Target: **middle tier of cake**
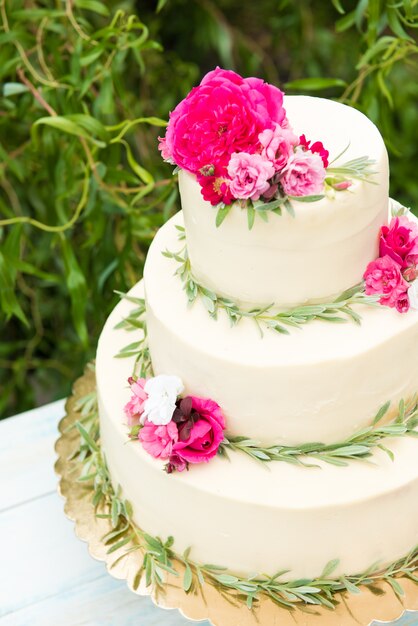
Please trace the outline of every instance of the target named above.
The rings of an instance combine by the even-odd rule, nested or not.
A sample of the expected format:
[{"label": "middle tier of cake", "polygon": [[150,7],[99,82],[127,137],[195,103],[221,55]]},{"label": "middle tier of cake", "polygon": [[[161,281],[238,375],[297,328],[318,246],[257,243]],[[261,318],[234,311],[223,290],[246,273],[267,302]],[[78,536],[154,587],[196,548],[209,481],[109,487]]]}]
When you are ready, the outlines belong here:
[{"label": "middle tier of cake", "polygon": [[350,321],[342,325],[315,320],[298,329],[290,329],[290,335],[282,335],[266,328],[263,338],[252,320],[244,318],[233,328],[222,310],[217,320],[213,320],[199,298],[190,306],[180,278],[174,275],[178,265],[177,261],[163,256],[165,250],[175,251],[182,247],[176,226],[183,224],[180,212],[160,229],[151,246],[144,271],[149,347],[155,374],[165,373],[180,376],[185,386],[185,393],[213,399],[220,405],[226,417],[228,434],[250,437],[268,445],[275,443],[297,445],[309,442],[337,443],[344,440],[371,423],[381,406],[390,399],[394,412],[400,399],[409,400],[418,390],[418,352],[410,348],[418,341],[418,312],[412,310],[406,314],[381,306],[356,306],[363,319],[359,326]]},{"label": "middle tier of cake", "polygon": [[[131,332],[117,327],[131,312],[134,305],[123,299],[108,318],[99,342],[96,363],[97,388],[99,403],[101,445],[115,489],[121,487],[123,497],[131,502],[135,522],[145,531],[165,541],[171,535],[175,539],[174,550],[180,554],[191,546],[191,558],[201,563],[214,563],[240,574],[266,573],[272,575],[280,569],[290,570],[286,576],[291,579],[319,577],[329,560],[340,559],[333,576],[357,574],[378,563],[382,566],[403,557],[417,544],[418,488],[418,439],[413,437],[386,439],[385,444],[394,454],[394,461],[382,450],[375,449],[369,462],[352,461],[345,468],[310,459],[317,467],[311,468],[274,461],[267,466],[234,451],[228,453],[229,459],[217,456],[209,462],[190,466],[189,471],[164,473],[165,460],[153,458],[138,441],[129,438],[130,431],[123,408],[132,394],[126,380],[132,375],[135,357],[114,358],[126,345],[141,339],[141,331]],[[178,350],[165,373],[173,373],[184,357]],[[257,388],[242,386],[241,393],[249,399],[257,394]],[[134,297],[143,297],[142,284],[138,283],[128,295]],[[233,381],[225,379],[221,388],[226,394]],[[262,427],[266,416],[259,411],[257,418]],[[348,389],[352,394],[352,404],[357,406],[355,389]],[[174,348],[167,342],[164,349],[171,354]],[[195,362],[197,377],[202,364]],[[155,286],[164,291],[165,282]]]}]

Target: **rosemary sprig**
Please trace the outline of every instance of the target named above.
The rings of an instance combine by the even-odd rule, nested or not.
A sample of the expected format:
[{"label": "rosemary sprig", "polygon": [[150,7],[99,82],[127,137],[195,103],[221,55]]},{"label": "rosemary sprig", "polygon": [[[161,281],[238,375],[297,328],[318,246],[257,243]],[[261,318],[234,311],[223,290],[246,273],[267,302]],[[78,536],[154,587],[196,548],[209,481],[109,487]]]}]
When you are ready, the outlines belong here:
[{"label": "rosemary sprig", "polygon": [[91,423],[88,429],[78,422],[77,427],[80,433],[79,447],[74,452],[80,472],[78,480],[82,481],[91,491],[96,516],[110,520],[112,528],[102,539],[108,547],[108,554],[123,550],[122,554],[113,562],[113,566],[133,551],[141,551],[142,562],[136,574],[133,586],[137,589],[144,577],[146,586],[163,593],[168,576],[180,577],[184,591],[188,593],[201,589],[209,582],[215,586],[225,597],[245,603],[249,609],[256,606],[262,596],[266,596],[279,606],[292,610],[296,608],[303,610],[307,606],[323,606],[331,609],[337,606],[343,594],[361,593],[361,586],[373,587],[378,583],[387,582],[399,598],[404,594],[399,578],[404,577],[418,583],[418,545],[405,557],[382,570],[377,563],[361,574],[331,578],[339,563],[337,559],[329,561],[318,579],[282,580],[288,571],[281,570],[272,576],[261,575],[246,577],[233,575],[224,567],[208,564],[199,564],[190,558],[190,548],[181,555],[175,553],[173,536],[164,541],[143,531],[134,523],[132,505],[122,497],[121,489],[113,489],[105,461],[100,450],[97,409],[90,401]]},{"label": "rosemary sprig", "polygon": [[131,311],[129,315],[116,325],[115,329],[123,329],[129,332],[141,330],[143,335],[137,340],[125,346],[119,353],[115,355],[115,358],[120,358],[135,357],[133,374],[136,374],[142,377],[152,376],[152,366],[151,359],[148,347],[147,332],[145,317],[146,308],[144,299],[129,296],[121,292],[115,292],[122,298],[136,305]]},{"label": "rosemary sprig", "polygon": [[225,312],[229,319],[232,327],[245,318],[252,319],[263,336],[263,327],[282,334],[289,334],[288,327],[299,328],[315,319],[335,323],[341,323],[349,320],[358,324],[362,321],[360,314],[353,309],[353,305],[362,304],[372,306],[377,305],[378,297],[365,295],[364,290],[364,284],[360,283],[344,292],[332,302],[298,306],[291,310],[276,312],[274,303],[264,307],[258,307],[248,310],[243,309],[230,298],[221,296],[201,285],[195,278],[193,274],[186,244],[178,253],[167,250],[161,252],[164,256],[177,262],[178,267],[175,273],[181,280],[189,302],[192,305],[198,297],[212,318],[216,320],[220,310]]},{"label": "rosemary sprig", "polygon": [[320,460],[338,466],[346,466],[350,460],[366,460],[371,457],[374,449],[379,448],[385,451],[393,461],[394,456],[392,451],[382,444],[386,438],[409,436],[418,437],[418,399],[416,395],[407,405],[401,399],[396,417],[389,423],[381,426],[377,426],[387,414],[390,407],[390,402],[385,403],[377,413],[371,426],[364,428],[345,440],[334,444],[309,443],[298,446],[286,446],[282,445],[262,446],[257,441],[241,436],[226,436],[220,448],[220,453],[224,455],[230,450],[243,453],[254,459],[263,463],[278,461],[313,467],[318,466],[306,463],[306,459]]},{"label": "rosemary sprig", "polygon": [[370,159],[366,156],[362,156],[346,162],[341,165],[333,166],[327,168],[327,175],[331,174],[335,176],[341,177],[342,180],[355,179],[373,184],[377,184],[375,181],[371,180],[371,176],[377,173],[373,168],[375,161]]}]

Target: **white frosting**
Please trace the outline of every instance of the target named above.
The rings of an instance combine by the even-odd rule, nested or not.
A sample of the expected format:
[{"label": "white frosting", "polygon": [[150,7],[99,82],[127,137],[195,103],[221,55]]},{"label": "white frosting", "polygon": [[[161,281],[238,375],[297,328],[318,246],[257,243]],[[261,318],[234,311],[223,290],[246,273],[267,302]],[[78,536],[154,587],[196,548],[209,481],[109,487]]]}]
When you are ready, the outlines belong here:
[{"label": "white frosting", "polygon": [[[371,463],[354,462],[343,468],[325,465],[320,469],[309,469],[272,462],[267,468],[239,454],[231,454],[230,462],[217,458],[207,464],[192,466],[189,472],[167,475],[162,471],[163,463],[150,457],[139,443],[129,442],[123,409],[131,394],[126,380],[132,371],[133,359],[114,359],[115,353],[132,341],[131,333],[115,329],[116,324],[129,313],[132,305],[123,300],[109,317],[99,342],[96,365],[100,410],[101,440],[114,485],[121,485],[124,496],[132,503],[136,522],[145,530],[164,539],[173,534],[178,553],[192,545],[191,557],[198,561],[216,563],[241,573],[260,572],[273,573],[279,569],[289,569],[291,578],[319,576],[326,562],[339,557],[340,563],[335,575],[358,573],[377,561],[383,565],[406,554],[418,541],[418,439],[400,439],[387,443],[396,455],[394,463],[381,451],[377,451]],[[347,363],[347,376],[343,383],[351,397],[353,414],[361,401],[366,402],[370,386],[381,373],[381,369],[362,372],[366,379],[359,390],[351,381],[353,363]],[[383,383],[389,382],[399,366],[403,370],[403,361],[387,340],[385,361],[388,372]],[[389,316],[390,333],[397,334],[399,324],[413,345],[412,326],[404,325],[405,316]],[[280,337],[282,360],[294,361],[291,350],[284,348],[289,337]],[[287,390],[297,403],[309,391],[300,386]],[[172,354],[173,361],[183,358],[175,343],[166,342],[165,351]],[[240,391],[249,399],[258,392],[244,381]],[[174,298],[171,313],[176,321],[179,302]],[[132,290],[131,295],[140,297],[142,290],[140,283]],[[256,354],[253,366],[254,373],[260,366],[260,355]],[[378,400],[381,404],[394,389],[389,388]],[[345,344],[340,358],[345,362],[349,351]],[[197,358],[194,362],[199,376],[202,364]],[[194,314],[187,318],[190,328],[196,321]],[[189,332],[184,337],[182,348],[186,351]],[[223,386],[226,390],[232,382],[225,377]],[[320,365],[319,356],[311,355],[311,360]],[[202,334],[201,343],[211,340]],[[340,415],[336,407],[334,418],[339,419]],[[258,417],[264,420],[265,416],[260,410]],[[161,292],[167,286],[158,283]],[[359,347],[351,349],[352,357]],[[216,329],[220,323],[210,322]],[[347,327],[338,326],[340,333]],[[236,357],[238,362],[242,355],[241,351]],[[240,377],[239,367],[234,376]],[[236,328],[229,334],[235,337]],[[327,367],[324,378],[330,375]],[[322,325],[324,331],[331,325]],[[260,346],[266,343],[257,339]]]},{"label": "white frosting", "polygon": [[418,312],[413,310],[405,315],[383,306],[357,308],[363,318],[360,326],[353,323],[337,324],[315,321],[297,329],[290,329],[290,335],[285,336],[266,330],[262,340],[254,323],[245,319],[232,329],[225,313],[220,312],[217,322],[212,320],[199,299],[189,308],[180,278],[173,276],[178,264],[160,254],[165,249],[178,250],[181,246],[175,224],[181,224],[181,212],[160,229],[150,248],[144,274],[147,299],[147,322],[150,350],[155,374],[166,373],[178,375],[185,385],[185,392],[215,399],[224,410],[231,434],[253,437],[267,443],[280,442],[290,445],[312,441],[334,442],[344,439],[368,424],[381,406],[389,399],[395,404],[402,398],[408,398],[418,390],[418,351],[410,347],[418,343]]},{"label": "white frosting", "polygon": [[275,303],[280,306],[288,307],[308,301],[325,299],[340,293],[361,280],[365,267],[378,253],[377,234],[381,225],[387,221],[388,203],[388,164],[387,153],[380,133],[371,121],[357,110],[329,100],[304,96],[285,96],[285,106],[290,123],[298,135],[304,133],[311,140],[321,140],[330,153],[331,161],[349,144],[348,150],[334,165],[365,155],[376,161],[373,181],[377,183],[355,181],[348,191],[337,192],[334,199],[325,198],[313,203],[292,202],[297,217],[291,217],[284,209],[282,217],[269,213],[267,224],[257,217],[252,231],[248,229],[246,211],[235,205],[219,228],[215,224],[216,209],[202,198],[199,186],[193,176],[183,171],[179,172],[179,183],[190,257],[195,276],[208,288],[246,303],[259,304]]}]

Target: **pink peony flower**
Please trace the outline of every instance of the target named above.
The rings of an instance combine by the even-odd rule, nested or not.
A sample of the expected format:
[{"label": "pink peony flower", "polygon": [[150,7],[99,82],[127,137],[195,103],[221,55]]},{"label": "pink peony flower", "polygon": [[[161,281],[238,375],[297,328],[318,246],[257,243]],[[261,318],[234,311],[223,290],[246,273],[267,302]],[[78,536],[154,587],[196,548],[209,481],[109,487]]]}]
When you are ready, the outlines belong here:
[{"label": "pink peony flower", "polygon": [[231,181],[228,175],[226,168],[218,166],[211,167],[211,174],[207,175],[197,174],[197,179],[201,187],[201,193],[204,199],[214,205],[221,203],[228,205],[234,200],[230,188]]},{"label": "pink peony flower", "polygon": [[392,218],[390,225],[381,227],[380,246],[380,256],[388,255],[404,269],[414,266],[418,263],[418,224],[412,221],[407,216],[404,215]]},{"label": "pink peony flower", "polygon": [[168,459],[172,453],[173,447],[178,442],[178,430],[176,424],[172,421],[165,425],[156,425],[146,420],[145,424],[139,432],[138,437],[146,451],[155,458],[164,459]]},{"label": "pink peony flower", "polygon": [[293,154],[293,147],[298,144],[298,139],[291,129],[287,128],[282,128],[279,124],[275,124],[274,128],[266,128],[259,136],[259,140],[262,147],[262,156],[273,164],[276,171],[282,170],[285,166],[291,154]]},{"label": "pink peony flower", "polygon": [[379,294],[382,296],[379,301],[383,305],[395,308],[402,313],[409,309],[409,300],[406,305],[405,298],[408,300],[407,292],[409,285],[402,276],[400,267],[390,256],[386,255],[369,263],[364,274],[365,284],[365,291],[367,295]]},{"label": "pink peony flower", "polygon": [[158,137],[159,144],[157,148],[161,151],[161,155],[164,160],[169,163],[174,164],[174,161],[172,160],[171,153],[167,145],[166,138],[164,137],[165,138]]},{"label": "pink peony flower", "polygon": [[303,196],[320,194],[323,190],[323,184],[326,172],[321,158],[318,154],[310,152],[296,151],[289,159],[286,166],[283,171],[280,180],[281,184],[285,193],[290,196]]},{"label": "pink peony flower", "polygon": [[191,172],[197,174],[202,167],[208,166],[227,165],[231,154],[242,151],[253,153],[259,148],[258,135],[266,128],[271,128],[275,123],[280,124],[285,121],[285,112],[283,108],[283,94],[279,89],[256,78],[243,78],[234,72],[217,68],[204,77],[200,85],[191,90],[187,97],[179,103],[171,114],[165,137],[160,144],[164,159],[175,161],[178,166]]},{"label": "pink peony flower", "polygon": [[231,156],[228,166],[228,173],[232,180],[230,184],[230,190],[234,197],[240,199],[247,199],[258,200],[262,194],[269,189],[268,179],[272,177],[275,171],[272,163],[259,154],[250,154],[243,152],[238,152]]},{"label": "pink peony flower", "polygon": [[244,78],[245,89],[248,89],[248,96],[260,121],[265,128],[275,123],[285,126],[288,124],[285,111],[283,107],[283,93],[278,88],[255,77]]},{"label": "pink peony flower", "polygon": [[313,143],[307,140],[304,134],[299,137],[299,145],[306,151],[311,151],[312,153],[316,153],[320,155],[322,159],[324,167],[327,168],[329,163],[328,159],[329,155],[329,151],[326,150],[321,142],[317,141]]},{"label": "pink peony flower", "polygon": [[186,428],[185,434],[187,438],[180,436],[179,430],[179,439],[173,447],[173,453],[188,463],[196,463],[207,462],[215,456],[224,437],[225,421],[221,410],[218,404],[212,400],[190,396],[193,411],[198,413],[199,419],[190,424],[184,424],[179,428]]},{"label": "pink peony flower", "polygon": [[128,424],[131,426],[139,420],[144,411],[144,404],[149,395],[145,392],[144,387],[147,382],[145,378],[140,378],[135,380],[131,377],[128,381],[133,395],[125,406],[124,411],[128,419]]}]

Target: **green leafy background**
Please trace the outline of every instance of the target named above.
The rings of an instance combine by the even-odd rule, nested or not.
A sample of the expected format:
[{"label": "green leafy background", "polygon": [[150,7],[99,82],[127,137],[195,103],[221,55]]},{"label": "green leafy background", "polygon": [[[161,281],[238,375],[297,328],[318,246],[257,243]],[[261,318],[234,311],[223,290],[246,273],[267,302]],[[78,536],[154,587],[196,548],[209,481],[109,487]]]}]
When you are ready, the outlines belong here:
[{"label": "green leafy background", "polygon": [[327,0],[321,3],[307,0],[218,0],[107,1],[93,0],[0,0],[0,414],[1,418],[66,395],[73,381],[94,354],[99,331],[118,298],[114,290],[125,291],[140,278],[147,249],[157,229],[179,208],[175,177],[159,157],[156,138],[163,133],[169,110],[216,64],[261,77],[292,93],[309,93],[338,99],[364,111],[380,127],[391,157],[391,195],[412,208],[417,205],[418,190],[417,163],[418,128],[416,110],[418,87],[416,29],[418,25],[418,0]]}]

